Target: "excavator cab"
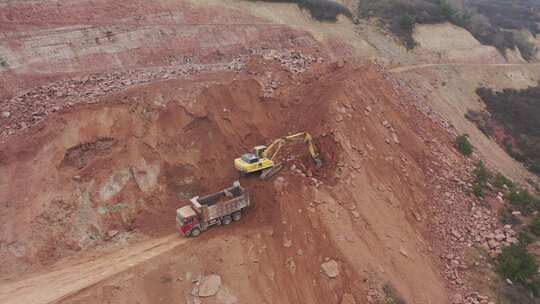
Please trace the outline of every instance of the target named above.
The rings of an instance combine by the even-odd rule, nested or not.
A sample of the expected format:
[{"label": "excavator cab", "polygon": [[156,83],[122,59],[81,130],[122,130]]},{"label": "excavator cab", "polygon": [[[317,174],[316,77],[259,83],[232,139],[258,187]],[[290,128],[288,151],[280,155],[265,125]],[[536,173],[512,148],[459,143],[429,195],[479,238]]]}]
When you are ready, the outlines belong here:
[{"label": "excavator cab", "polygon": [[248,164],[252,164],[257,163],[260,159],[260,157],[253,153],[246,153],[241,156],[241,160]]},{"label": "excavator cab", "polygon": [[267,146],[261,145],[257,146],[255,146],[254,149],[254,153],[257,157],[262,158],[263,156],[264,151],[266,150]]}]

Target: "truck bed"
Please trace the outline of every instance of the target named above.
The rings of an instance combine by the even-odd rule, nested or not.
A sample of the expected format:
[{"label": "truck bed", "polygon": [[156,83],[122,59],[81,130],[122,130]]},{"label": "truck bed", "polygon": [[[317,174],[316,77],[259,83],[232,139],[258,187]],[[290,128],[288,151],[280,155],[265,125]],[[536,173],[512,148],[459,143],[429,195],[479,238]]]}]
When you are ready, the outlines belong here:
[{"label": "truck bed", "polygon": [[227,188],[222,191],[214,193],[201,197],[195,197],[191,199],[193,206],[198,212],[203,214],[206,220],[209,221],[232,213],[248,206],[250,202],[248,193],[245,189],[241,187],[239,183],[235,182],[232,187]]}]

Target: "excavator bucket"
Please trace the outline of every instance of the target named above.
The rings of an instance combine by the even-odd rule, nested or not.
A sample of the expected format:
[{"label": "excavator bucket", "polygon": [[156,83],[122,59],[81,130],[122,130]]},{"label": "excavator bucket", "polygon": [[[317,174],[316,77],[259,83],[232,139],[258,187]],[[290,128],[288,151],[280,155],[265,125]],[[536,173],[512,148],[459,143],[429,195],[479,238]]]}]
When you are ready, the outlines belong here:
[{"label": "excavator bucket", "polygon": [[263,171],[260,176],[260,179],[263,180],[267,180],[269,179],[276,174],[283,168],[283,164],[281,163],[279,163],[270,168],[263,170]]}]

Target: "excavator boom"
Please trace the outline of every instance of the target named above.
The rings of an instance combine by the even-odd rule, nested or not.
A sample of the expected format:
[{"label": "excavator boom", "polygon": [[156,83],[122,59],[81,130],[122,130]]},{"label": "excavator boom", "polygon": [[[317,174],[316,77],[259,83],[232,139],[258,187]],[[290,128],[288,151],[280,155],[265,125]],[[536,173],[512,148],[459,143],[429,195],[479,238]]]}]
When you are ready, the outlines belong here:
[{"label": "excavator boom", "polygon": [[268,146],[263,153],[263,157],[265,157],[269,159],[274,160],[283,146],[288,143],[295,142],[304,142],[308,145],[308,149],[318,168],[323,164],[319,157],[319,154],[313,141],[312,136],[308,133],[304,132],[300,132],[292,135],[277,139]]}]

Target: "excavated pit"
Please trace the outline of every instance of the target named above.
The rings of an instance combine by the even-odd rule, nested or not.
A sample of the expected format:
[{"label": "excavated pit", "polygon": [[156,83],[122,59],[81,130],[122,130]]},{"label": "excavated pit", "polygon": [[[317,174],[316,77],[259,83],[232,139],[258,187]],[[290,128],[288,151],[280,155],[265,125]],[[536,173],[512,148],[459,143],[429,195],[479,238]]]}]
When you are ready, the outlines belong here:
[{"label": "excavated pit", "polygon": [[[447,300],[447,289],[431,251],[428,229],[411,216],[427,203],[429,194],[421,165],[430,159],[423,136],[426,130],[440,132],[410,104],[376,66],[353,64],[346,68],[336,63],[318,65],[311,71],[296,76],[282,70],[277,80],[280,85],[269,99],[260,84],[263,67],[268,68],[272,64],[256,57],[244,74],[220,73],[204,74],[193,80],[168,80],[121,92],[91,104],[58,112],[23,136],[9,138],[1,149],[8,161],[2,163],[3,180],[0,201],[14,203],[3,205],[0,220],[2,227],[0,255],[10,266],[2,268],[3,275],[19,275],[44,269],[68,256],[73,260],[109,243],[119,242],[117,235],[136,235],[146,240],[175,232],[175,209],[187,203],[189,198],[222,189],[239,178],[231,161],[254,146],[293,132],[310,131],[321,153],[323,167],[317,171],[304,145],[295,145],[284,150],[285,169],[270,181],[262,182],[255,175],[239,179],[251,194],[254,205],[242,221],[228,227],[217,227],[169,252],[109,278],[84,291],[71,293],[62,303],[117,303],[137,299],[150,303],[158,296],[168,303],[189,296],[190,283],[185,280],[186,273],[219,273],[230,291],[247,303],[334,303],[348,292],[361,303],[367,293],[379,290],[385,285],[393,286],[403,298],[442,303]],[[329,279],[320,272],[320,265],[328,258],[336,260],[341,271],[337,279]],[[183,98],[187,91],[194,99]]]}]

